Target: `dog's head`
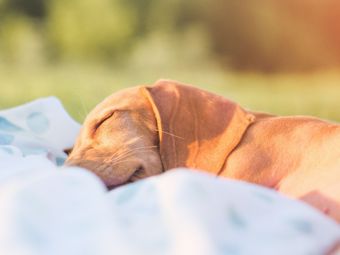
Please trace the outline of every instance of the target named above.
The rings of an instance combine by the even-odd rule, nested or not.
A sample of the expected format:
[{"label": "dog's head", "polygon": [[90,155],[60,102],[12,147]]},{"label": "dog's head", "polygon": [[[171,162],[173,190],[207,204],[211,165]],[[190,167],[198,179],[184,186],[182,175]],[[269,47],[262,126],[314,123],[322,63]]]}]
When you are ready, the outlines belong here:
[{"label": "dog's head", "polygon": [[236,104],[224,98],[196,88],[171,81],[159,81],[152,87],[143,86],[132,88],[113,94],[97,106],[88,116],[85,121],[81,132],[67,162],[68,164],[82,166],[92,171],[105,181],[106,185],[113,187],[132,181],[154,175],[176,167],[187,167],[200,169],[217,174],[222,168],[226,158],[237,145],[246,129],[253,120],[253,115],[245,111]]}]

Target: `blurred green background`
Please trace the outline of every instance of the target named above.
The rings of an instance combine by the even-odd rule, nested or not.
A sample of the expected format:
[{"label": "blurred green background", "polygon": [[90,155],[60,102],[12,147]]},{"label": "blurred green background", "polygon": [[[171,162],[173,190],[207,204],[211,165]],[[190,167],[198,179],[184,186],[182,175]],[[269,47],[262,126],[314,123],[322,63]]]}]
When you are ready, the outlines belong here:
[{"label": "blurred green background", "polygon": [[173,79],[193,84],[228,97],[253,110],[284,114],[314,115],[340,122],[340,2],[336,0],[207,0],[70,0],[0,0],[0,108],[11,107],[44,96],[54,95],[60,98],[69,112],[79,121],[102,99],[121,88],[143,84],[151,84],[159,78]]}]

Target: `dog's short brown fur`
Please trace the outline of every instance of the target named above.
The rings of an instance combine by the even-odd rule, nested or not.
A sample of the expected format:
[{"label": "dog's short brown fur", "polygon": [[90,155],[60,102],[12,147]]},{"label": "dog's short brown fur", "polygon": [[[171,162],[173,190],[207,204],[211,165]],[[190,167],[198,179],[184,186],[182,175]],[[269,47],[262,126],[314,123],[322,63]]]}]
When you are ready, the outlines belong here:
[{"label": "dog's short brown fur", "polygon": [[176,167],[185,167],[201,169],[216,175],[242,180],[274,188],[287,195],[304,200],[340,222],[340,125],[309,117],[282,117],[247,111],[235,103],[217,95],[189,86],[170,81],[159,81],[153,87],[143,86],[132,88],[113,94],[97,106],[87,117],[80,135],[68,160],[68,164],[78,165],[89,169],[102,178],[110,188],[145,177],[158,174]]}]

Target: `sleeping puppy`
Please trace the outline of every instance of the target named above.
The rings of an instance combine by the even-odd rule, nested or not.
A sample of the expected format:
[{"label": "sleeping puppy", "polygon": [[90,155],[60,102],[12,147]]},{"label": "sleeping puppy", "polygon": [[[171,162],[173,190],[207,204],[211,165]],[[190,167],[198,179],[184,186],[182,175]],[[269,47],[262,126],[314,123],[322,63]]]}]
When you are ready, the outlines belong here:
[{"label": "sleeping puppy", "polygon": [[248,111],[237,104],[222,97],[190,86],[171,81],[159,81],[153,86],[143,86],[127,89],[114,94],[103,101],[87,116],[81,132],[67,162],[71,165],[76,165],[89,169],[99,176],[110,189],[139,179],[158,174],[176,167],[185,167],[199,169],[220,176],[237,179],[270,187],[292,197],[304,200],[340,222],[340,125],[309,117],[282,117]]}]

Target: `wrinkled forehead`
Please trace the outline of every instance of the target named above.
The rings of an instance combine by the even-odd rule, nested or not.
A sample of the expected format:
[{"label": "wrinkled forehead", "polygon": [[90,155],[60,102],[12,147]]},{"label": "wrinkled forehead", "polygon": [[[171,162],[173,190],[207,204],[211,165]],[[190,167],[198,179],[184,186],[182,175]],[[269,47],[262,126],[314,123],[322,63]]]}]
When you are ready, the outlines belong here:
[{"label": "wrinkled forehead", "polygon": [[94,119],[99,119],[103,116],[105,116],[108,112],[116,110],[132,110],[139,106],[141,100],[143,100],[143,97],[140,92],[141,86],[137,86],[139,87],[134,87],[125,89],[114,93],[106,98],[95,107],[89,114],[86,118],[85,123]]}]

